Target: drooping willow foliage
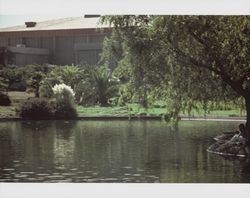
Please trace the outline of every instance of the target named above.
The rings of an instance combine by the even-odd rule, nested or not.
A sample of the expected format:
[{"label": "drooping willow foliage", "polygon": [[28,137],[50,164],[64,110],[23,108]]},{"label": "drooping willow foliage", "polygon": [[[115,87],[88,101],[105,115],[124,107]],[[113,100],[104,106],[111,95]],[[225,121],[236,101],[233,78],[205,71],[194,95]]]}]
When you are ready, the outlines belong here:
[{"label": "drooping willow foliage", "polygon": [[116,70],[119,76],[123,78],[128,91],[132,93],[131,99],[135,98],[139,102],[145,107],[153,101],[160,100],[165,100],[172,115],[178,115],[183,109],[189,113],[194,109],[202,109],[206,112],[219,107],[223,104],[237,105],[246,109],[246,105],[241,105],[246,101],[250,101],[250,88],[249,84],[250,71],[249,42],[250,16],[177,16],[121,15],[119,16],[105,16],[101,19],[103,23],[109,23],[113,28],[113,34],[106,42],[104,46],[103,61],[108,60],[107,57],[115,60],[118,65]]}]

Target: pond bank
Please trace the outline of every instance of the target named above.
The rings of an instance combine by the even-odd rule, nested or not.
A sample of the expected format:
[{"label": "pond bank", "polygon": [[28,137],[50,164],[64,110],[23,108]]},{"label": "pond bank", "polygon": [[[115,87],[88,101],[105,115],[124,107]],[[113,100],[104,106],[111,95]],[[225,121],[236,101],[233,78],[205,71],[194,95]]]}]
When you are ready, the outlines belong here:
[{"label": "pond bank", "polygon": [[246,144],[240,144],[239,142],[235,142],[231,140],[230,140],[223,143],[219,143],[217,142],[211,145],[207,150],[207,152],[214,154],[219,155],[226,157],[240,157],[249,158],[250,156],[250,147],[245,145]]},{"label": "pond bank", "polygon": [[[162,117],[160,116],[148,116],[142,115],[144,116],[79,116],[73,120],[162,120]],[[217,116],[210,116],[202,117],[196,116],[192,117],[184,116],[180,116],[180,120],[187,120],[194,121],[192,120],[203,121],[236,121],[243,122],[247,119],[244,117],[235,117]],[[15,116],[11,116],[13,117],[0,117],[0,122],[7,121],[19,121],[23,120],[22,118]]]},{"label": "pond bank", "polygon": [[250,156],[250,154],[246,154],[248,155],[244,154],[240,153],[242,154],[235,154],[231,153],[221,152],[216,151],[209,148],[208,150],[207,148],[207,152],[214,154],[219,155],[226,157],[241,157],[245,158],[245,157],[249,158]]}]

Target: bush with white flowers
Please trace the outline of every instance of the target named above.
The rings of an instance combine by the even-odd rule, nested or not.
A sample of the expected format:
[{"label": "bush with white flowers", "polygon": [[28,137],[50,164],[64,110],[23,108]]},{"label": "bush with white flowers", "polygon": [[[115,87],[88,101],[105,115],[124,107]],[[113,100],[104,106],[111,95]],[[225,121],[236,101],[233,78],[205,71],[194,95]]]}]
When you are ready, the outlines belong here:
[{"label": "bush with white flowers", "polygon": [[56,84],[52,89],[55,96],[57,100],[63,100],[65,103],[65,100],[71,100],[68,102],[73,102],[74,100],[75,93],[74,93],[73,89],[69,86],[63,83],[61,84]]},{"label": "bush with white flowers", "polygon": [[68,119],[73,118],[77,116],[77,111],[76,113],[74,98],[75,94],[72,88],[69,86],[63,83],[61,84],[56,84],[52,89],[56,100],[56,104],[55,117],[64,119],[64,118]]},{"label": "bush with white flowers", "polygon": [[55,95],[56,94],[61,94],[65,91],[70,93],[73,97],[75,94],[72,88],[69,86],[63,83],[61,84],[56,84],[52,89]]}]

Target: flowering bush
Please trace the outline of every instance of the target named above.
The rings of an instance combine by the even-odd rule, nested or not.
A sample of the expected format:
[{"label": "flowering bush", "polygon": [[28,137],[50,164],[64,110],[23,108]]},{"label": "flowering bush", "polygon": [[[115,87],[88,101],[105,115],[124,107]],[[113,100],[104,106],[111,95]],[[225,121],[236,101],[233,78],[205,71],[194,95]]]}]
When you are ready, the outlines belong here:
[{"label": "flowering bush", "polygon": [[56,99],[56,102],[55,117],[61,119],[67,118],[65,119],[75,118],[77,115],[77,111],[76,113],[74,98],[75,94],[72,88],[69,86],[63,83],[61,84],[56,84],[52,89]]},{"label": "flowering bush", "polygon": [[73,90],[70,86],[66,85],[63,83],[61,84],[56,84],[52,89],[54,94],[58,97],[63,99],[64,100],[67,98],[65,97],[69,98],[74,99],[75,94]]}]

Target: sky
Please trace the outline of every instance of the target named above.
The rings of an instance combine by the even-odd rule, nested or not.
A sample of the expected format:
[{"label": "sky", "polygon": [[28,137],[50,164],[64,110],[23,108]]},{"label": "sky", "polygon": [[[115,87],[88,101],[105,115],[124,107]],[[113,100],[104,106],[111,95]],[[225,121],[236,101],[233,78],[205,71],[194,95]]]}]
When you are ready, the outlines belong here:
[{"label": "sky", "polygon": [[85,14],[218,14],[245,14],[250,15],[250,0],[39,0],[0,0],[0,28],[5,27],[23,24],[27,20],[40,21],[51,19],[69,17],[78,16],[82,16]]},{"label": "sky", "polygon": [[36,22],[48,20],[53,19],[59,18],[63,18],[66,16],[62,15],[17,15],[13,14],[15,15],[0,15],[0,28],[8,27],[12,26],[21,25],[25,23],[23,22],[30,21],[36,21]]}]

